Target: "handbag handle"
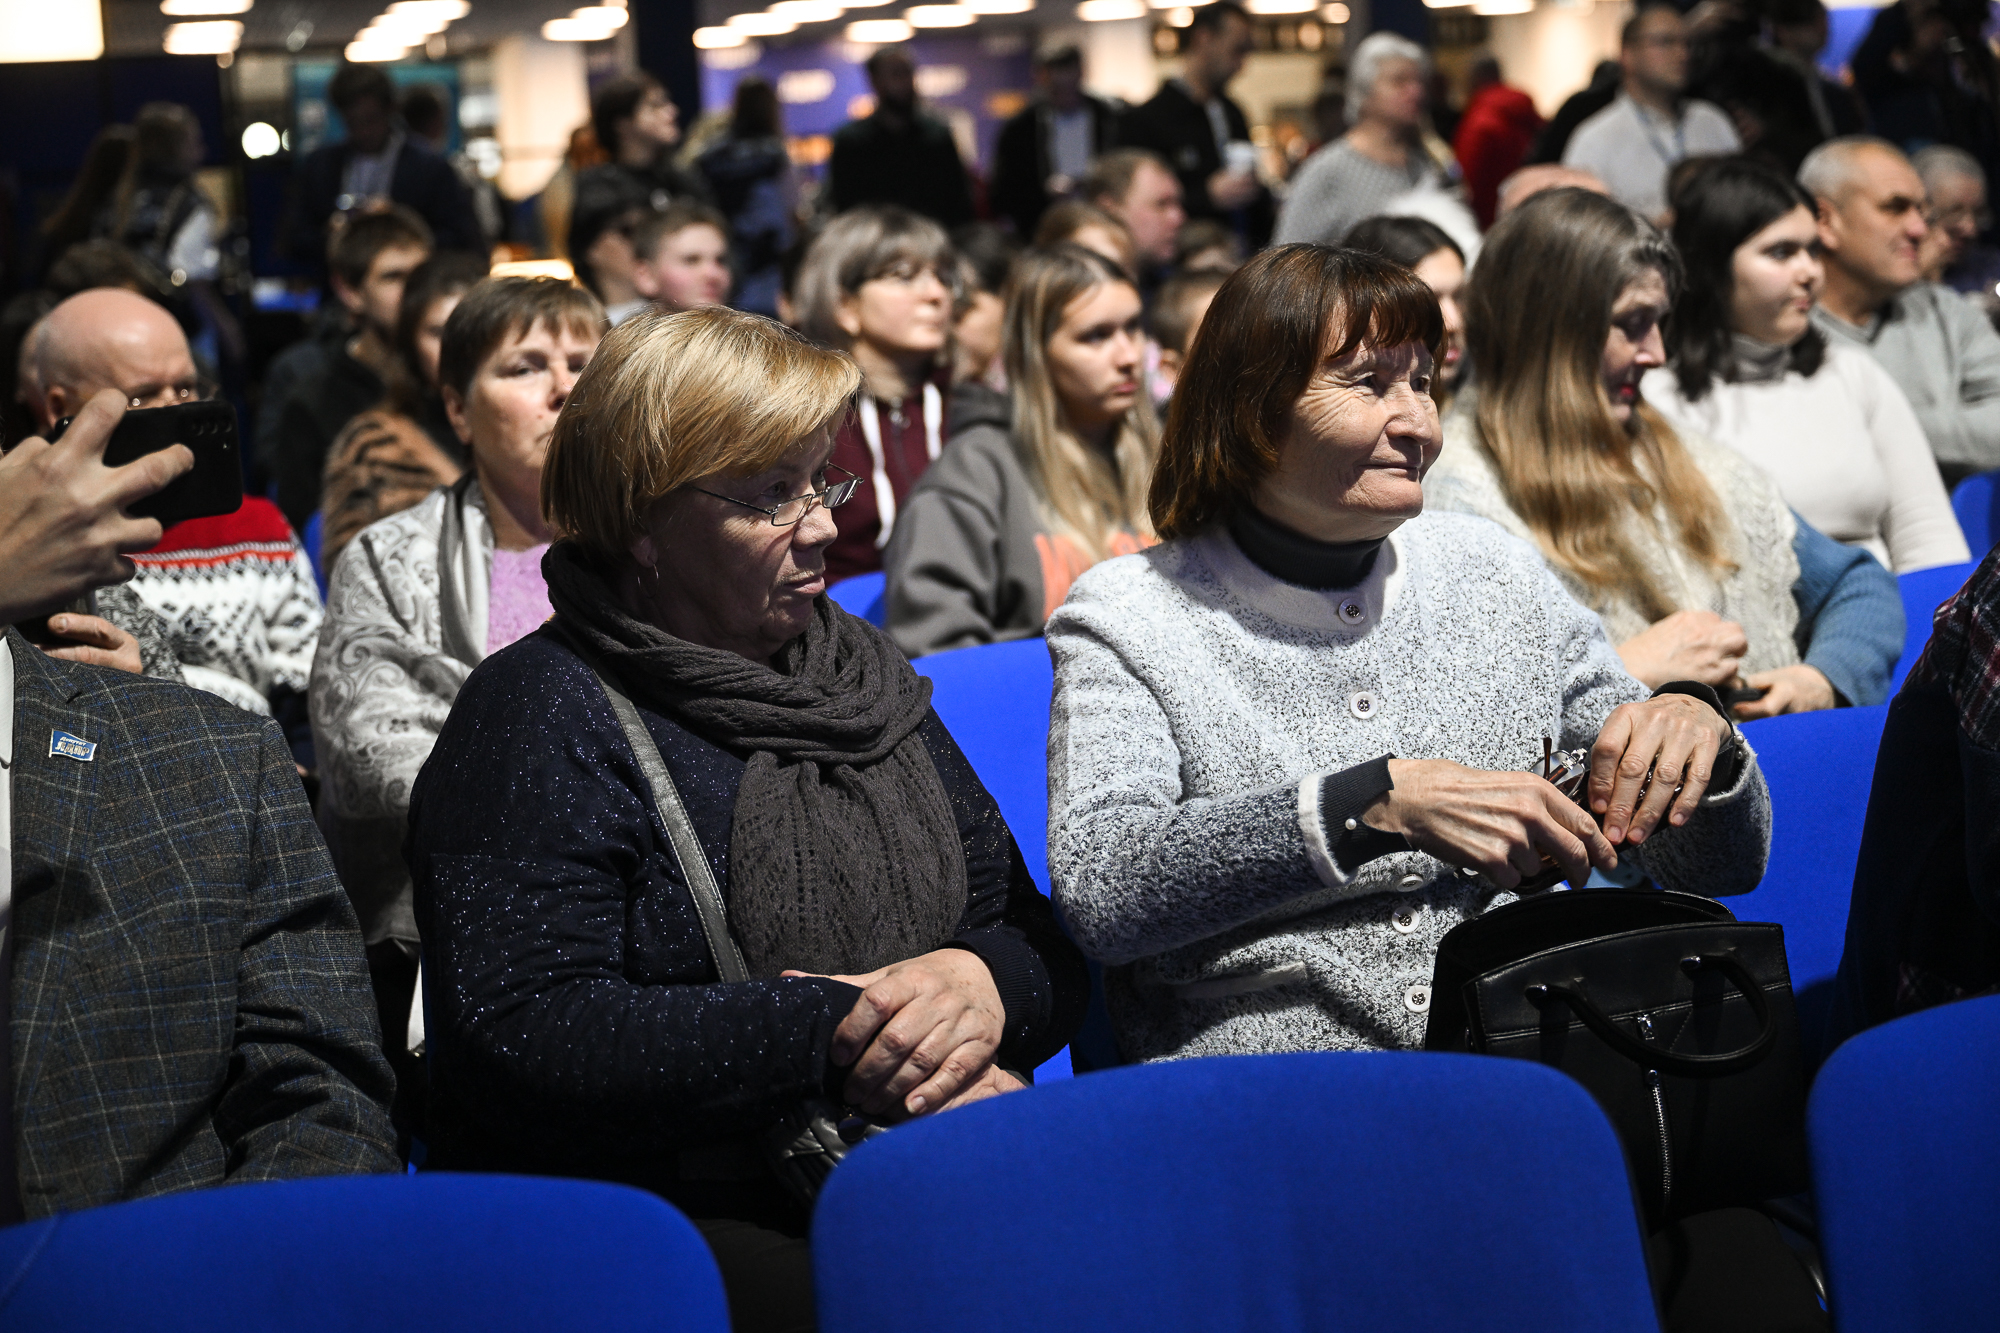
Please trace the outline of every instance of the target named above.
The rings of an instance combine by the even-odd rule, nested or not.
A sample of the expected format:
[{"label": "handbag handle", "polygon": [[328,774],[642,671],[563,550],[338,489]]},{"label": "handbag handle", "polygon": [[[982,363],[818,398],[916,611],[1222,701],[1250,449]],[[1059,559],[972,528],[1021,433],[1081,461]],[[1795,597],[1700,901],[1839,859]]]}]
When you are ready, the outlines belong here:
[{"label": "handbag handle", "polygon": [[1549,997],[1562,999],[1591,1032],[1624,1057],[1640,1065],[1680,1077],[1709,1078],[1736,1073],[1753,1066],[1771,1048],[1777,1034],[1766,997],[1753,976],[1732,954],[1694,955],[1682,960],[1682,968],[1691,974],[1712,965],[1730,978],[1747,1000],[1761,1030],[1751,1042],[1735,1051],[1700,1055],[1679,1055],[1644,1043],[1622,1030],[1576,987],[1556,983],[1531,985],[1525,989],[1529,1000],[1538,1002]]}]

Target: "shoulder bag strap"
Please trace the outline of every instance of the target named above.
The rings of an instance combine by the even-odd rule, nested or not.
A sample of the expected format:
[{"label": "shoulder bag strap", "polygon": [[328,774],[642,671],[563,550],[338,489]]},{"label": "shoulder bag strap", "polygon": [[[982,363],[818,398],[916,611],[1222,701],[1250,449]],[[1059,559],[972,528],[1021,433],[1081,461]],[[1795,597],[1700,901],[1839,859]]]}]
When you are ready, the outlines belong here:
[{"label": "shoulder bag strap", "polygon": [[741,953],[727,929],[725,908],[707,858],[657,746],[634,705],[593,663],[592,668],[614,711],[653,794],[658,811],[700,917],[709,948],[722,982],[739,982],[751,979]]}]

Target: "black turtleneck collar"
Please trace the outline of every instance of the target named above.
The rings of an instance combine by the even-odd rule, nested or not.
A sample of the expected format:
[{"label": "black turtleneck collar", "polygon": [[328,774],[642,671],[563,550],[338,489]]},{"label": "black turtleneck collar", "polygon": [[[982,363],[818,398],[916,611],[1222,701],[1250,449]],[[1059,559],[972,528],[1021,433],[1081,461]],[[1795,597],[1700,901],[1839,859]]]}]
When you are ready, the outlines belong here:
[{"label": "black turtleneck collar", "polygon": [[1308,537],[1274,521],[1248,504],[1233,509],[1228,520],[1229,532],[1245,555],[1257,566],[1280,580],[1317,591],[1352,588],[1360,583],[1371,570],[1384,538],[1332,544]]}]

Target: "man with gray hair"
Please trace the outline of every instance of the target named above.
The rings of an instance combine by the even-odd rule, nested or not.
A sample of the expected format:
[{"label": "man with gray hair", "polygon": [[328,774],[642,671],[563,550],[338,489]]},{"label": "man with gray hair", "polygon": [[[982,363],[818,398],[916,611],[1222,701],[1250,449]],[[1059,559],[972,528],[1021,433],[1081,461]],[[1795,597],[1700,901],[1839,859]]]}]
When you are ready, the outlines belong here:
[{"label": "man with gray hair", "polygon": [[1799,171],[1799,182],[1817,198],[1826,280],[1812,319],[1830,340],[1870,352],[1904,391],[1924,430],[1947,487],[1971,473],[2000,467],[2000,337],[1979,309],[1942,284],[1923,281],[1919,251],[1929,232],[1927,196],[1923,180],[1907,157],[1888,141],[1852,135],[1832,140],[1810,152]]},{"label": "man with gray hair", "polygon": [[1985,172],[1975,157],[1962,148],[1936,143],[1918,151],[1912,160],[1927,192],[1929,234],[1920,246],[1919,261],[1925,281],[1942,283],[1979,302],[1989,316],[2000,304],[1994,287],[2000,280],[2000,252],[1978,244],[1978,236],[1990,221]]},{"label": "man with gray hair", "polygon": [[1673,168],[1688,157],[1735,154],[1743,147],[1730,119],[1716,106],[1683,97],[1689,71],[1689,43],[1681,13],[1666,0],[1648,0],[1624,26],[1621,37],[1622,88],[1612,104],[1579,126],[1564,152],[1563,165],[1591,172],[1606,184],[1610,196],[1651,220],[1662,221],[1668,213],[1667,180]]}]

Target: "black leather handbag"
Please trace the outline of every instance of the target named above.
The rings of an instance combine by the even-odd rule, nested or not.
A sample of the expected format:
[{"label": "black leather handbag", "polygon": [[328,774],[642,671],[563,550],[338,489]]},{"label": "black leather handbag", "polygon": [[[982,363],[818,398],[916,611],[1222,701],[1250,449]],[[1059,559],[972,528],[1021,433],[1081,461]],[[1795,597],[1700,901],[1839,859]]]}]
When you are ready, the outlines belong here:
[{"label": "black leather handbag", "polygon": [[1618,1130],[1651,1228],[1711,1209],[1749,1205],[1806,1189],[1803,1064],[1780,925],[1738,922],[1722,904],[1699,896],[1647,888],[1558,891],[1523,899],[1453,928],[1441,941],[1435,967],[1425,1049],[1476,1052],[1539,1061],[1568,1073],[1591,1092]]}]

